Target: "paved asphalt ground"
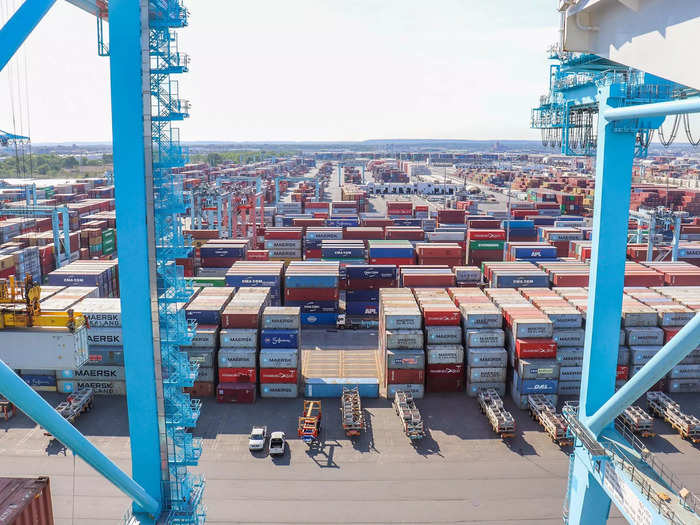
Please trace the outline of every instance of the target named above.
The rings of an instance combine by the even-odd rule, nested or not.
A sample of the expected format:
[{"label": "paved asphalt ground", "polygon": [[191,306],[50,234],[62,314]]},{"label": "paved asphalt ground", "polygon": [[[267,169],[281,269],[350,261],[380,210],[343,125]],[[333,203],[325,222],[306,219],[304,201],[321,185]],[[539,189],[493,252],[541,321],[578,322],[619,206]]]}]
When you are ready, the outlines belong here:
[{"label": "paved asphalt ground", "polygon": [[[399,421],[387,399],[363,399],[367,428],[357,443],[345,438],[340,425],[339,400],[323,400],[323,428],[320,446],[310,447],[296,438],[296,422],[302,407],[301,399],[259,400],[253,405],[216,404],[213,399],[205,400],[196,434],[204,438],[204,449],[198,470],[207,476],[206,500],[209,523],[316,523],[428,523],[559,524],[568,468],[568,451],[555,446],[524,411],[516,410],[508,398],[504,402],[516,419],[519,433],[507,443],[493,435],[475,400],[460,394],[431,395],[418,401],[429,435],[414,447],[403,434]],[[65,452],[22,414],[0,425],[0,470],[3,476],[49,475],[57,525],[117,523],[128,505],[127,499],[82,461]],[[131,468],[125,399],[99,397],[94,410],[78,419],[77,427],[124,470]],[[657,437],[644,441],[693,490],[700,493],[700,450],[681,438],[665,423],[656,421]],[[251,454],[247,449],[247,435],[252,424],[266,424],[272,430],[283,430],[289,438],[287,454],[275,461],[263,453]],[[700,416],[700,395],[674,395],[684,408]],[[46,393],[45,397],[55,405],[62,396]],[[618,517],[609,523],[625,523]]]}]

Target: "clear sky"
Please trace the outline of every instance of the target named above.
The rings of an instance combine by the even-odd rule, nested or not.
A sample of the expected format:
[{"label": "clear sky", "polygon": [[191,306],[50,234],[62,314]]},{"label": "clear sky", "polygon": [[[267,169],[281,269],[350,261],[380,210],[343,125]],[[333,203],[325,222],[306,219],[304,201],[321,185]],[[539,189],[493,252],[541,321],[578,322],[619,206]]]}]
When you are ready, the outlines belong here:
[{"label": "clear sky", "polygon": [[[539,133],[529,129],[530,110],[546,90],[548,66],[544,50],[557,39],[558,19],[554,0],[489,0],[185,0],[191,14],[189,27],[180,32],[180,48],[191,56],[190,73],[180,77],[181,94],[192,103],[191,118],[180,126],[182,140],[260,141],[349,140],[400,138],[473,139],[538,139]],[[95,19],[67,3],[59,0],[25,44],[24,54],[14,59],[23,79],[26,54],[31,135],[34,142],[111,141],[108,58],[97,57]],[[0,129],[12,130],[7,69],[0,73]],[[13,76],[14,98],[18,97],[16,70]],[[0,6],[0,23],[8,14]],[[19,0],[0,0],[6,7]]]}]

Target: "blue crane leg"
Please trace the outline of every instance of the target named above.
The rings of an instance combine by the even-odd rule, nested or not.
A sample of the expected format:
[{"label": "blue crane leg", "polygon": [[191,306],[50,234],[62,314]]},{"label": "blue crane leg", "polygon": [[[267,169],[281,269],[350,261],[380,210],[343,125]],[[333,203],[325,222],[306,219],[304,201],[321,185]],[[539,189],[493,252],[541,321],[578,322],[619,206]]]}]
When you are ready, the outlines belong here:
[{"label": "blue crane leg", "polygon": [[56,0],[26,0],[0,30],[0,70],[1,72],[16,52],[53,5]]},{"label": "blue crane leg", "polygon": [[4,362],[0,359],[0,392],[30,418],[37,423],[101,474],[146,511],[154,515],[159,509],[159,503],[146,492],[138,483],[133,480],[98,449],[70,423],[64,418],[24,381],[11,370]]},{"label": "blue crane leg", "polygon": [[700,315],[697,315],[686,325],[638,372],[595,413],[586,422],[592,433],[598,434],[632,403],[634,402],[665,375],[700,344]]},{"label": "blue crane leg", "polygon": [[[624,276],[631,184],[631,176],[635,139],[635,134],[614,132],[614,125],[599,117],[594,206],[594,223],[584,355],[579,415],[581,421],[585,423],[588,415],[596,412],[614,393],[615,385]],[[579,445],[576,452],[569,508],[569,525],[606,523],[611,500],[585,466],[587,452]],[[601,111],[607,106],[610,87],[603,87],[599,96]]]},{"label": "blue crane leg", "polygon": [[607,522],[611,504],[611,500],[598,481],[589,470],[585,462],[588,460],[584,447],[576,447],[573,470],[570,474],[573,478],[570,482],[571,484],[567,525],[601,525]]},{"label": "blue crane leg", "polygon": [[[631,185],[631,176],[635,137],[634,133],[622,133],[613,131],[614,124],[599,119],[594,202],[594,217],[583,369],[581,390],[580,419],[585,423],[588,416],[596,412],[614,393],[615,385],[623,287]],[[607,94],[601,93],[601,111],[607,100]]]},{"label": "blue crane leg", "polygon": [[[133,477],[162,505],[162,467],[166,462],[163,456],[165,435],[161,433],[162,412],[158,410],[162,403],[162,391],[159,391],[160,365],[159,343],[153,340],[158,337],[157,324],[157,308],[153,220],[150,123],[144,123],[144,111],[147,115],[151,109],[144,107],[143,93],[148,91],[148,77],[144,78],[143,63],[148,64],[147,45],[143,31],[147,31],[147,13],[142,13],[142,2],[138,0],[119,0],[110,3],[110,64],[115,192],[116,200],[117,238],[120,269],[120,290],[127,397]],[[135,514],[140,517],[142,509],[134,508]]]}]

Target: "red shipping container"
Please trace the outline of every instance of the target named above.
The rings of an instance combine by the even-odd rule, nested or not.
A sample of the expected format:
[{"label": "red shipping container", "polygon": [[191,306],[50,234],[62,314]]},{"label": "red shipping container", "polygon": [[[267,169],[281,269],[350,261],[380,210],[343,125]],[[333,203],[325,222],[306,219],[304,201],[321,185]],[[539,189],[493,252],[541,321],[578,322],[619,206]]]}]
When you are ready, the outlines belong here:
[{"label": "red shipping container", "polygon": [[0,270],[0,278],[7,278],[11,276],[16,274],[16,268],[13,266],[4,270]]},{"label": "red shipping container", "polygon": [[195,382],[193,386],[184,388],[184,392],[187,393],[196,398],[206,397],[210,397],[214,395],[214,383],[208,382]]},{"label": "red shipping container", "polygon": [[492,219],[471,219],[467,218],[467,221],[469,230],[474,229],[500,229],[500,221]]},{"label": "red shipping container", "polygon": [[422,307],[425,325],[430,326],[451,326],[455,325],[459,326],[461,322],[461,313],[457,308],[441,307],[434,307],[427,305],[423,305]]},{"label": "red shipping container", "polygon": [[298,301],[308,299],[331,301],[337,300],[339,296],[339,290],[336,288],[287,288],[285,291],[285,298],[289,300]]},{"label": "red shipping container", "polygon": [[234,263],[242,259],[239,258],[227,257],[202,257],[201,260],[201,266],[205,268],[227,268],[231,267]]},{"label": "red shipping container", "polygon": [[260,312],[258,308],[252,307],[236,307],[236,308],[228,311],[225,309],[221,316],[222,328],[258,328],[259,322],[259,316]]},{"label": "red shipping container", "polygon": [[438,287],[438,288],[454,286],[455,284],[455,276],[452,274],[436,274],[414,275],[407,274],[402,277],[404,287]]},{"label": "red shipping container", "polygon": [[588,274],[556,274],[556,273],[552,275],[552,280],[553,286],[562,287],[583,287],[588,286],[589,278]]},{"label": "red shipping container", "polygon": [[308,259],[320,259],[322,256],[322,250],[320,249],[309,249],[305,250],[305,258]]},{"label": "red shipping container", "polygon": [[619,365],[617,366],[616,379],[619,380],[627,380],[629,376],[629,367],[624,365]]},{"label": "red shipping container", "polygon": [[387,265],[395,265],[399,266],[402,265],[415,265],[415,258],[370,258],[370,264]]},{"label": "red shipping container", "polygon": [[393,225],[394,221],[392,219],[374,218],[367,218],[362,220],[362,225],[369,227],[384,227]]},{"label": "red shipping container", "polygon": [[12,525],[54,525],[54,521],[49,477],[42,477],[32,478],[0,478],[0,493],[2,497],[0,504],[0,516],[3,524]]},{"label": "red shipping container", "polygon": [[427,364],[426,381],[426,392],[455,392],[462,391],[465,387],[464,364]]},{"label": "red shipping container", "polygon": [[260,368],[260,383],[289,383],[294,384],[298,383],[298,372],[296,368]]},{"label": "red shipping container", "polygon": [[246,254],[246,259],[250,261],[265,261],[269,260],[269,250],[248,250]]},{"label": "red shipping container", "polygon": [[662,329],[664,333],[664,343],[668,342],[679,332],[682,327],[662,327]]},{"label": "red shipping container", "polygon": [[217,385],[216,392],[217,402],[222,403],[252,403],[256,400],[257,386],[253,383],[221,383]]},{"label": "red shipping container", "polygon": [[527,339],[516,339],[516,356],[519,358],[556,358],[556,353],[557,347],[556,343],[553,339],[537,338],[531,338]]},{"label": "red shipping container", "polygon": [[219,231],[212,229],[202,229],[198,230],[184,229],[183,232],[185,235],[189,236],[193,239],[197,239],[201,240],[206,239],[219,239]]},{"label": "red shipping container", "polygon": [[389,288],[397,286],[397,281],[393,279],[382,279],[378,278],[376,279],[347,279],[345,289],[350,290],[370,290],[382,288]]},{"label": "red shipping container", "polygon": [[467,232],[468,236],[468,240],[506,240],[506,234],[505,230],[499,229],[490,230],[486,229],[471,229]]},{"label": "red shipping container", "polygon": [[425,371],[422,369],[392,369],[390,368],[386,370],[388,384],[423,384],[425,379]]},{"label": "red shipping container", "polygon": [[295,239],[299,240],[302,239],[302,228],[295,228],[293,229],[271,230],[267,230],[265,233],[265,240],[290,239]]},{"label": "red shipping container", "polygon": [[236,368],[220,367],[218,376],[221,383],[252,383],[256,382],[256,368]]}]

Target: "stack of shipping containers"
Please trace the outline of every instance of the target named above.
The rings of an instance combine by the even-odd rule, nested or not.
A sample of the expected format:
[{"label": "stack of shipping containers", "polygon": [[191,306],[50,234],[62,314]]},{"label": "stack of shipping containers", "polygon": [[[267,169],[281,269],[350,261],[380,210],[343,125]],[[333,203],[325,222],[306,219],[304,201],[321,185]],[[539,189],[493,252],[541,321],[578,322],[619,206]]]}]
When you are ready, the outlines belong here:
[{"label": "stack of shipping containers", "polygon": [[251,403],[255,401],[257,390],[257,370],[260,328],[262,311],[270,303],[270,289],[263,287],[242,287],[224,309],[221,316],[222,328],[220,335],[220,348],[218,356],[219,372],[219,383],[216,390],[217,402],[236,402]]},{"label": "stack of shipping containers", "polygon": [[551,403],[556,405],[557,399],[559,372],[559,364],[556,358],[556,344],[553,339],[553,325],[550,319],[515,289],[488,288],[486,293],[502,311],[505,323],[506,346],[513,371],[511,381],[511,395],[517,407],[524,409],[528,407],[527,395],[536,393],[546,395]]},{"label": "stack of shipping containers", "polygon": [[282,303],[282,276],[284,267],[284,263],[280,261],[241,261],[236,263],[226,272],[225,281],[227,286],[240,287],[258,287],[269,288],[270,298],[270,304],[274,306],[280,306]]},{"label": "stack of shipping containers", "polygon": [[299,306],[301,310],[301,320],[302,326],[336,326],[339,309],[340,266],[338,262],[292,261],[286,269],[284,278],[285,298],[285,306]]},{"label": "stack of shipping containers", "polygon": [[503,321],[501,312],[479,288],[450,288],[449,293],[455,303],[459,307],[464,345],[466,349],[466,393],[471,397],[476,397],[480,390],[491,388],[495,389],[503,397],[506,391],[507,355],[504,345],[504,333],[502,327]]},{"label": "stack of shipping containers", "polygon": [[383,386],[386,390],[387,397],[392,398],[396,391],[410,392],[416,398],[424,396],[425,367],[424,334],[422,327],[422,315],[411,289],[403,288],[382,288],[379,295],[380,305],[379,333],[380,337],[379,343],[382,362]]},{"label": "stack of shipping containers", "polygon": [[464,347],[462,343],[461,314],[459,310],[444,288],[414,289],[414,294],[423,316],[426,347],[426,375],[425,380],[426,392],[458,392],[464,390]]},{"label": "stack of shipping containers", "polygon": [[393,288],[397,287],[398,271],[396,265],[348,265],[345,269],[346,280],[345,291],[345,310],[348,317],[377,320],[379,311],[379,288]]},{"label": "stack of shipping containers", "polygon": [[283,398],[294,398],[298,396],[298,387],[301,363],[301,331],[300,308],[288,306],[283,307],[269,306],[263,310],[259,360],[260,393],[261,397]]}]

